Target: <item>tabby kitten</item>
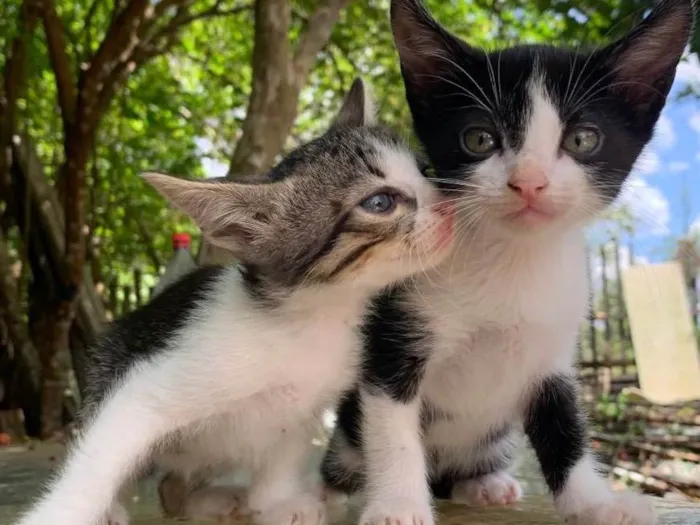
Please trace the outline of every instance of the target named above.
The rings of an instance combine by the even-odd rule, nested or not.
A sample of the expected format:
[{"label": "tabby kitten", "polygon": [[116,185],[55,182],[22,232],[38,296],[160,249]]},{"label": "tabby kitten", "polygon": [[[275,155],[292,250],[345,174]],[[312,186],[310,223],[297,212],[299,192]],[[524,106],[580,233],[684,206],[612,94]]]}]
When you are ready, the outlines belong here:
[{"label": "tabby kitten", "polygon": [[[441,261],[451,250],[453,212],[423,175],[416,157],[396,135],[375,125],[359,79],[353,86],[333,127],[324,135],[292,152],[259,183],[196,182],[150,173],[144,178],[178,207],[193,217],[210,241],[233,252],[240,264],[229,267],[201,267],[171,286],[145,306],[117,322],[94,350],[83,433],[52,487],[20,522],[24,525],[92,525],[126,521],[124,508],[112,504],[121,486],[152,461],[184,476],[198,477],[212,469],[241,466],[251,469],[253,482],[245,505],[263,525],[319,524],[325,521],[324,505],[306,484],[303,476],[317,416],[357,379],[362,348],[356,329],[366,311],[367,300],[388,285]],[[236,511],[237,501],[213,487],[197,490],[185,504],[219,518]]]},{"label": "tabby kitten", "polygon": [[445,191],[457,198],[458,230],[454,255],[419,280],[416,288],[402,288],[378,300],[375,314],[364,328],[368,364],[360,387],[349,395],[338,408],[338,424],[322,469],[328,487],[350,493],[364,487],[369,500],[361,524],[433,524],[430,494],[471,505],[500,505],[514,502],[522,495],[518,482],[508,474],[513,431],[523,429],[533,447],[560,514],[571,523],[594,525],[648,525],[656,520],[650,501],[629,493],[614,494],[599,473],[587,443],[574,366],[578,330],[588,303],[584,226],[615,199],[644,146],[650,141],[694,21],[691,0],[664,0],[629,34],[608,46],[588,52],[541,45],[516,46],[489,53],[471,47],[438,24],[418,0],[392,0],[391,19],[415,131],[425,147]]}]

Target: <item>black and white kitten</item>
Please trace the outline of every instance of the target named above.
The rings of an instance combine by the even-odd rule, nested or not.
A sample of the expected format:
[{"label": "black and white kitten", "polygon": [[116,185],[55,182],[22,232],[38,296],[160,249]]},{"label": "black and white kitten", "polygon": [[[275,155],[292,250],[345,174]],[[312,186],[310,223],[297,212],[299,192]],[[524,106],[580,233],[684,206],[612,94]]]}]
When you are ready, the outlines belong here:
[{"label": "black and white kitten", "polygon": [[[362,83],[356,80],[333,127],[326,134],[292,152],[259,183],[197,182],[151,173],[144,177],[179,208],[191,215],[211,241],[234,252],[241,265],[229,267],[205,267],[192,272],[142,308],[117,322],[96,348],[88,393],[84,431],[51,489],[19,523],[23,525],[92,525],[124,522],[126,515],[115,499],[120,488],[151,461],[186,476],[197,476],[212,469],[242,466],[251,469],[253,481],[246,505],[263,525],[319,524],[325,520],[324,505],[303,481],[317,417],[357,380],[362,348],[357,330],[369,299],[382,288],[445,259],[452,245],[454,212],[423,174],[416,157],[398,136],[373,124]],[[235,502],[219,491],[203,489],[186,503],[220,517],[234,511]]]},{"label": "black and white kitten", "polygon": [[614,494],[598,471],[587,445],[574,368],[578,331],[588,304],[584,226],[614,199],[654,130],[694,21],[691,0],[663,0],[638,27],[616,43],[590,52],[547,46],[519,46],[488,53],[471,47],[439,26],[418,0],[392,0],[391,19],[415,129],[448,192],[458,198],[456,249],[448,260],[418,280],[417,286],[382,298],[364,331],[369,359],[361,386],[339,406],[337,427],[322,468],[327,487],[350,493],[364,486],[368,500],[361,524],[433,524],[430,494],[471,505],[503,505],[519,499],[522,489],[508,473],[512,432],[523,429],[535,451],[559,513],[572,523],[595,525],[649,525],[656,519],[650,501],[630,493]]}]

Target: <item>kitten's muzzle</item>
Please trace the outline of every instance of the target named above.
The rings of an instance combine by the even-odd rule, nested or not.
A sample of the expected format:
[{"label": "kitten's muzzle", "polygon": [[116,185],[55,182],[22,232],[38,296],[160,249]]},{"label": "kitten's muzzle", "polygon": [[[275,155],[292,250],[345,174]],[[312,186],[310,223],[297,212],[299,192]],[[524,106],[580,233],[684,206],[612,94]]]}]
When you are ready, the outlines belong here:
[{"label": "kitten's muzzle", "polygon": [[543,170],[537,166],[529,164],[525,166],[516,168],[511,174],[507,183],[508,188],[520,198],[528,206],[534,205],[540,198],[549,184],[549,179]]}]

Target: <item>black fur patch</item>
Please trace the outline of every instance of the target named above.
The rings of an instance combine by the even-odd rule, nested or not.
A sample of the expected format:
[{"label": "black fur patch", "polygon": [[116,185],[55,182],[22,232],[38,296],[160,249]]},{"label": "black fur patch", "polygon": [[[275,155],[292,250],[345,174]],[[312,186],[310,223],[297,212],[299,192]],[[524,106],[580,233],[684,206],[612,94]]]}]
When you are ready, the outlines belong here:
[{"label": "black fur patch", "polygon": [[336,491],[350,495],[360,491],[365,485],[364,473],[360,472],[354,471],[335,461],[339,459],[336,454],[326,454],[324,457],[321,467],[321,476],[323,481],[326,486]]},{"label": "black fur patch", "polygon": [[532,396],[525,418],[525,431],[535,451],[548,486],[556,497],[563,490],[571,470],[584,455],[586,443],[585,434],[585,421],[578,403],[578,394],[574,379],[564,375],[550,377],[542,381]]},{"label": "black fur patch", "polygon": [[108,390],[128,372],[137,362],[149,359],[166,349],[167,345],[187,323],[194,309],[207,298],[215,281],[221,276],[225,269],[217,266],[204,266],[196,269],[168,287],[146,304],[113,323],[99,342],[88,355],[85,405],[93,408],[101,402]]},{"label": "black fur patch", "polygon": [[345,396],[338,406],[337,411],[337,425],[342,431],[347,441],[351,446],[360,450],[362,447],[361,435],[362,413],[359,391],[355,389]]},{"label": "black fur patch", "polygon": [[368,315],[362,329],[365,343],[365,359],[363,375],[363,381],[369,388],[387,394],[396,401],[409,402],[416,396],[425,371],[428,349],[431,345],[432,336],[427,327],[427,322],[416,313],[405,309],[406,289],[398,287],[380,295],[374,302],[372,313]]}]

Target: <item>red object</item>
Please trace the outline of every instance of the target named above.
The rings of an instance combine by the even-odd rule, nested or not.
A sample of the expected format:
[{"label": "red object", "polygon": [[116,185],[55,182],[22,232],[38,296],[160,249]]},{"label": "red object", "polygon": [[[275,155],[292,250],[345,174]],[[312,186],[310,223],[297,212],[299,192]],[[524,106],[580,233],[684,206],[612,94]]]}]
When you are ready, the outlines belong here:
[{"label": "red object", "polygon": [[189,234],[185,233],[174,233],[172,236],[172,242],[173,250],[178,251],[176,250],[183,249],[189,249],[191,244],[191,238]]},{"label": "red object", "polygon": [[6,433],[0,433],[0,446],[8,446],[11,444],[12,440],[10,435]]}]

